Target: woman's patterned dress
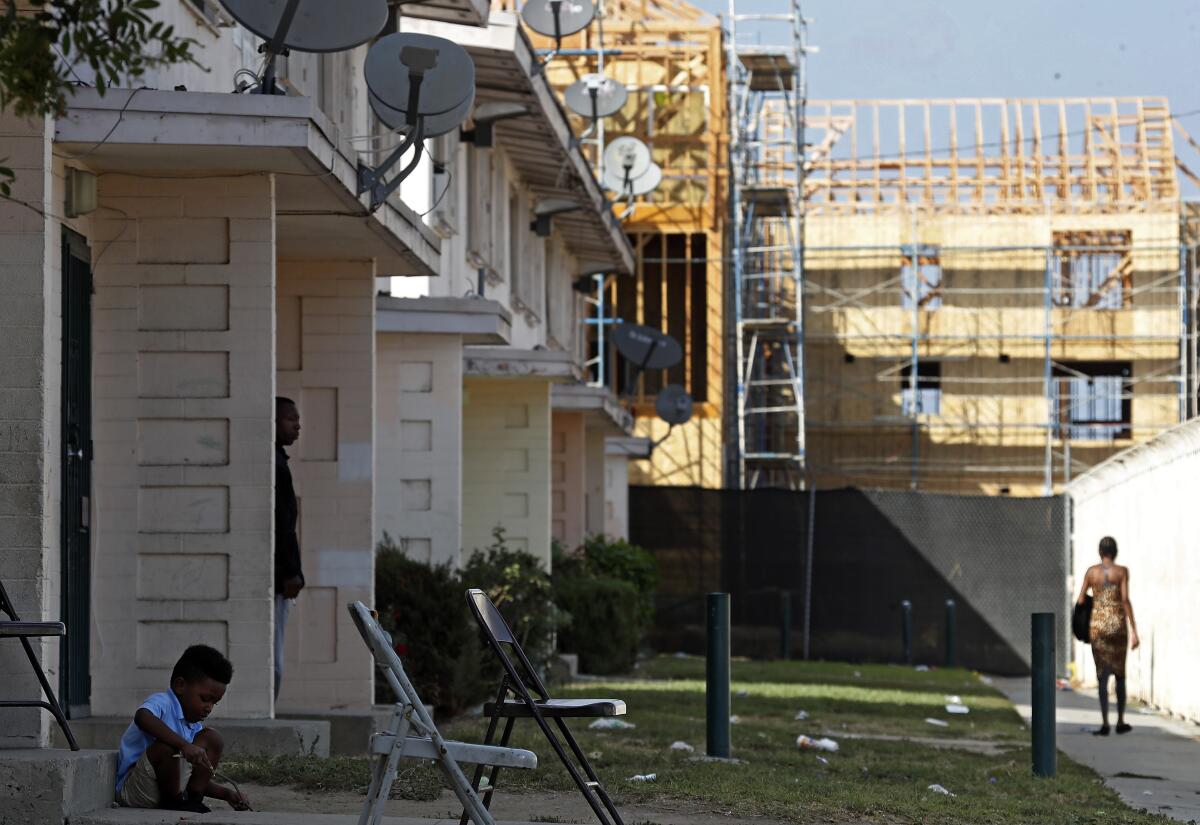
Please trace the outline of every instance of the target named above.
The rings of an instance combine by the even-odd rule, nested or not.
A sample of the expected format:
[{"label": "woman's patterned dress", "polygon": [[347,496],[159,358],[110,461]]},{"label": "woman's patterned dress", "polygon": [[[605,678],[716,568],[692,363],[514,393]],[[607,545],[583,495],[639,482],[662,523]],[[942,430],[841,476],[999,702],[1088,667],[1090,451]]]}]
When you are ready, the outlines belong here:
[{"label": "woman's patterned dress", "polygon": [[1104,581],[1099,588],[1093,588],[1094,600],[1090,625],[1090,640],[1097,673],[1110,672],[1119,677],[1125,677],[1125,661],[1128,644],[1127,626],[1118,584],[1108,582],[1108,568],[1104,567]]}]

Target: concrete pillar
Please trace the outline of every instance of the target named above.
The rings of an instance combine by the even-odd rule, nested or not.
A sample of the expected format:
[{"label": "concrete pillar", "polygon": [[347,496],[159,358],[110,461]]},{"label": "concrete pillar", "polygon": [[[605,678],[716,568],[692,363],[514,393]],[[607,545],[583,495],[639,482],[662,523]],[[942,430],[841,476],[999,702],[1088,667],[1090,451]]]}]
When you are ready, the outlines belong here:
[{"label": "concrete pillar", "polygon": [[605,516],[606,432],[610,427],[593,423],[587,430],[585,444],[585,519],[584,538],[606,534]]},{"label": "concrete pillar", "polygon": [[551,462],[552,538],[561,543],[569,551],[581,546],[584,538],[586,515],[586,422],[584,413],[556,411],[552,413]]},{"label": "concrete pillar", "polygon": [[274,183],[269,174],[223,178],[157,179],[109,174],[100,179],[100,205],[94,224],[94,460],[92,710],[95,715],[127,716],[152,692],[166,688],[172,666],[187,645],[203,641],[227,653],[236,675],[218,713],[231,717],[268,717],[272,714],[273,436],[275,270]]},{"label": "concrete pillar", "polygon": [[301,416],[301,436],[289,451],[300,511],[299,533],[306,584],[289,619],[285,639],[285,672],[279,706],[294,709],[369,707],[373,700],[373,674],[370,656],[344,606],[353,599],[373,603],[374,550],[373,501],[374,424],[375,271],[371,262],[297,262],[279,261],[277,393],[297,401]]},{"label": "concrete pillar", "polygon": [[629,457],[622,453],[605,455],[604,487],[604,534],[612,538],[629,539]]},{"label": "concrete pillar", "polygon": [[550,568],[550,433],[551,429],[550,382],[537,379],[467,377],[464,382],[463,428],[463,556],[492,543],[492,530],[498,526],[505,528],[509,549],[527,550]]},{"label": "concrete pillar", "polygon": [[462,550],[463,404],[463,360],[461,336],[388,333],[377,335],[377,472],[375,502],[377,542],[385,532],[415,560],[458,567]]},{"label": "concrete pillar", "polygon": [[[58,223],[45,215],[62,211],[52,203],[50,147],[45,120],[26,121],[0,113],[0,135],[6,164],[17,174],[10,198],[0,201],[0,327],[3,331],[3,345],[0,349],[0,574],[21,618],[31,620],[59,619],[59,464],[61,286]],[[44,710],[0,710],[0,748],[46,746],[52,720]],[[19,642],[0,642],[0,699],[40,699],[40,688]],[[58,688],[58,642],[51,639],[31,640],[53,687]]]}]

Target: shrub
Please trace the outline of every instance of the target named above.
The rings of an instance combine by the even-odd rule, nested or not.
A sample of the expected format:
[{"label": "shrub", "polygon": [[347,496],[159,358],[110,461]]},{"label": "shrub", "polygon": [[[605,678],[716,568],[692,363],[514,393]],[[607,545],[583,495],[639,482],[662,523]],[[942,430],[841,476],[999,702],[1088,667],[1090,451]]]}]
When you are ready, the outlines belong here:
[{"label": "shrub", "polygon": [[641,609],[641,621],[644,626],[649,626],[653,620],[654,608],[654,596],[658,581],[657,561],[652,553],[623,539],[613,539],[600,535],[586,539],[582,549],[587,568],[593,575],[605,576],[630,583],[635,588]]},{"label": "shrub", "polygon": [[496,527],[493,532],[493,544],[472,554],[460,575],[464,587],[481,589],[486,593],[504,617],[530,661],[539,670],[544,671],[553,653],[554,634],[559,624],[554,602],[550,577],[535,556],[525,551],[512,550],[507,547],[503,527]]},{"label": "shrub", "polygon": [[610,674],[627,672],[634,663],[644,627],[638,607],[639,595],[635,587],[628,582],[605,576],[573,575],[561,577],[555,574],[555,599],[560,609],[569,615],[569,621],[559,632],[559,649],[578,653],[580,668],[585,672],[595,674]]},{"label": "shrub", "polygon": [[[409,559],[386,533],[378,548],[376,563],[376,605],[382,627],[393,635],[397,651],[420,697],[426,704],[436,706],[440,714],[453,715],[483,700],[491,689],[483,677],[487,653],[482,647],[464,599],[465,588],[459,575],[447,564],[435,566]],[[395,696],[380,673],[376,681],[376,697],[384,702],[395,702]]]}]

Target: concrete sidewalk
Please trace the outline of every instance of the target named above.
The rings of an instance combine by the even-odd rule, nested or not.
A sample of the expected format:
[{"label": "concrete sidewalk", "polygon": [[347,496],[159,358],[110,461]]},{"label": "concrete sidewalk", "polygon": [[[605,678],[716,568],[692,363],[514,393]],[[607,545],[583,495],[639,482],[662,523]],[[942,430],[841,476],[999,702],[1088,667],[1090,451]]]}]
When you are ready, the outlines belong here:
[{"label": "concrete sidewalk", "polygon": [[[1180,821],[1200,821],[1200,727],[1156,714],[1148,714],[1131,708],[1125,719],[1135,730],[1123,736],[1100,737],[1091,735],[1100,725],[1098,696],[1095,690],[1056,691],[1057,745],[1059,750],[1102,775],[1107,785],[1117,791],[1129,806],[1162,814]],[[994,685],[1009,697],[1026,721],[1031,718],[1031,689],[1029,679],[994,678]],[[1110,707],[1110,724],[1116,725],[1114,697]]]},{"label": "concrete sidewalk", "polygon": [[[359,815],[319,814],[307,814],[291,812],[239,812],[214,810],[207,814],[174,813],[165,811],[114,808],[71,818],[71,825],[180,825],[184,823],[200,825],[356,825]],[[384,816],[381,825],[457,825],[459,817],[434,819]],[[497,825],[535,825],[527,822],[497,822]]]}]

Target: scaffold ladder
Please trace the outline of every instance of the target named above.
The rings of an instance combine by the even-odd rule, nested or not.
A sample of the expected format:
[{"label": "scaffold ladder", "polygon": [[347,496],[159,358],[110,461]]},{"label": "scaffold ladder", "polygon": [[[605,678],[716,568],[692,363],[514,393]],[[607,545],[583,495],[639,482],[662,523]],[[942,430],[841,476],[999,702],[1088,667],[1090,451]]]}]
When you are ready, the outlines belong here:
[{"label": "scaffold ladder", "polygon": [[803,251],[804,120],[806,99],[806,24],[798,0],[753,0],[755,13],[738,13],[738,0],[729,0],[726,43],[731,119],[730,164],[731,249],[735,316],[737,483],[738,488],[775,487],[802,488],[805,475]]}]

